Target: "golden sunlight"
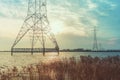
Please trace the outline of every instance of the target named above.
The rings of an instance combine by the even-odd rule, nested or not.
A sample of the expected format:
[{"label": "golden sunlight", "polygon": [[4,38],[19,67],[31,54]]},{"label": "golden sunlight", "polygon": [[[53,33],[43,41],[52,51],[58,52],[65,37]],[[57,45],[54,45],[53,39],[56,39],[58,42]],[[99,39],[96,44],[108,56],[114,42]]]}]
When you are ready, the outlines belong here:
[{"label": "golden sunlight", "polygon": [[52,31],[54,34],[57,34],[63,31],[63,26],[64,26],[62,22],[61,21],[57,21],[51,25]]}]

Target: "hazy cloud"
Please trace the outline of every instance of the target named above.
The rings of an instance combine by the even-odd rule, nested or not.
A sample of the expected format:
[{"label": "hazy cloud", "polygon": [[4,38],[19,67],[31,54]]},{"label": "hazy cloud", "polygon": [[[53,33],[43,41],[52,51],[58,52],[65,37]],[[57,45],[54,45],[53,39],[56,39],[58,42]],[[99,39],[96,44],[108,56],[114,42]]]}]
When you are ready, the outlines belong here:
[{"label": "hazy cloud", "polygon": [[[95,26],[98,26],[103,23],[101,19],[100,21],[101,16],[104,17],[109,16],[110,11],[111,12],[119,6],[113,2],[115,1],[105,0],[97,0],[99,1],[93,0],[64,0],[64,2],[60,0],[48,0],[47,11],[48,9],[48,18],[50,22],[51,27],[60,29],[61,27],[60,33],[55,35],[59,35],[58,39],[60,39],[67,38],[59,44],[64,44],[65,47],[65,44],[67,48],[66,42],[72,43],[73,47],[78,46],[81,44],[81,46],[88,46],[89,42],[91,38],[91,28]],[[1,7],[0,14],[0,37],[3,36],[9,38],[15,39],[15,35],[16,34],[17,34],[27,14],[27,4],[28,6],[27,0],[1,0],[0,3],[0,9]],[[110,43],[114,43],[118,41],[119,40],[109,40]],[[107,21],[107,19],[105,17],[103,21]],[[80,41],[79,45],[77,45],[79,41]],[[59,40],[57,41],[61,42]],[[13,35],[14,35],[14,36],[10,36]],[[85,39],[87,38],[88,40]],[[8,35],[9,34],[11,35]],[[64,38],[61,38],[62,37]],[[73,40],[70,40],[71,39]],[[68,41],[69,40],[71,41]],[[85,41],[87,42],[84,42]]]}]

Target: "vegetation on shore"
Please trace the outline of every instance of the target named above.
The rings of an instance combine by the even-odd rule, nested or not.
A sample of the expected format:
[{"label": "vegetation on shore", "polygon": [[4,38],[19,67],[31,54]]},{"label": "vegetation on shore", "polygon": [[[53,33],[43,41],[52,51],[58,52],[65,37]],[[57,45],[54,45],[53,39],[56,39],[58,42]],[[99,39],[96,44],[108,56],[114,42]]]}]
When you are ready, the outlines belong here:
[{"label": "vegetation on shore", "polygon": [[23,66],[21,71],[17,67],[13,67],[13,69],[8,69],[5,71],[0,71],[0,80],[120,80],[120,56],[108,57],[104,58],[94,57],[94,58],[90,56],[80,56],[80,59],[77,59],[73,57],[69,58],[70,59],[66,58],[59,60],[54,61],[47,63],[41,63],[35,65]]}]

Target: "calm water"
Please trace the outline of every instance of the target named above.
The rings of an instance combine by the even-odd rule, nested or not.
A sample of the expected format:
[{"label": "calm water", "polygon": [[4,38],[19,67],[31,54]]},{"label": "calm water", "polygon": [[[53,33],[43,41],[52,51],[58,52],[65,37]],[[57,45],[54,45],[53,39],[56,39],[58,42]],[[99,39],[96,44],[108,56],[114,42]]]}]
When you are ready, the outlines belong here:
[{"label": "calm water", "polygon": [[112,56],[120,55],[120,52],[106,52],[108,53],[102,52],[97,52],[99,53],[93,52],[61,52],[59,56],[58,57],[57,53],[46,53],[46,55],[44,58],[43,55],[40,53],[36,53],[33,55],[32,55],[29,53],[21,53],[17,54],[17,53],[13,55],[15,56],[11,56],[10,53],[0,53],[0,69],[4,68],[2,69],[9,67],[16,66],[20,67],[18,66],[23,66],[37,63],[42,62],[40,61],[47,62],[52,61],[56,59],[59,59],[67,57],[67,58],[71,57],[75,56],[73,57],[79,58],[81,55],[84,56],[82,55],[86,56],[91,55],[93,57],[97,57],[95,56],[99,57],[103,57]]}]

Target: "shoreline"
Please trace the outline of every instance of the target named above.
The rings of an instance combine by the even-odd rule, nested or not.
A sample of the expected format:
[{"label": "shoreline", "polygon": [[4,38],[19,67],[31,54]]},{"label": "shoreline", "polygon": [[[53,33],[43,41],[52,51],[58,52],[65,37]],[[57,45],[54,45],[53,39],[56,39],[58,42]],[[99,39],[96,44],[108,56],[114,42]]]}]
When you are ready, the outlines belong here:
[{"label": "shoreline", "polygon": [[[62,52],[120,52],[120,49],[119,51],[117,50],[106,50],[100,51],[102,50],[98,51],[59,51]],[[30,53],[32,51],[16,51],[13,53]],[[48,51],[45,53],[55,52],[57,51]],[[38,53],[42,53],[42,50],[41,52],[35,51],[33,52]],[[10,51],[0,51],[1,52],[12,52]]]}]

